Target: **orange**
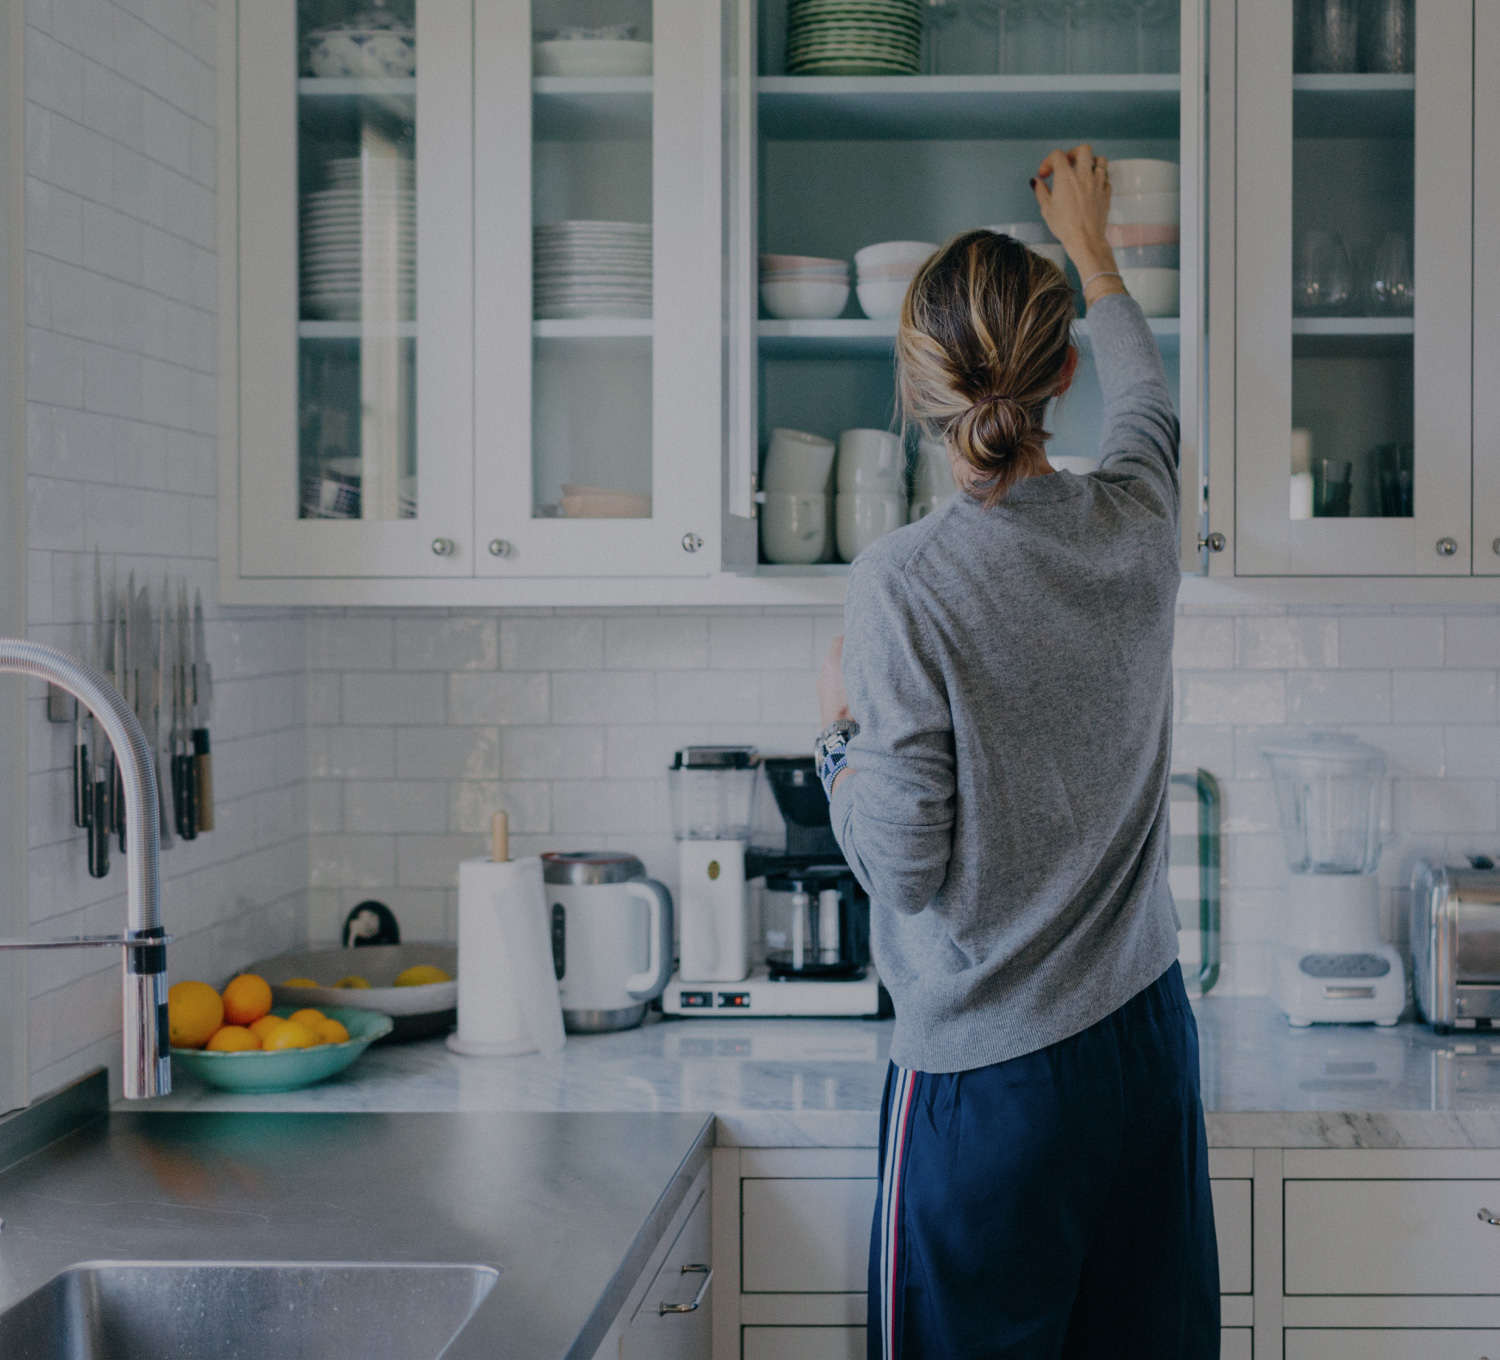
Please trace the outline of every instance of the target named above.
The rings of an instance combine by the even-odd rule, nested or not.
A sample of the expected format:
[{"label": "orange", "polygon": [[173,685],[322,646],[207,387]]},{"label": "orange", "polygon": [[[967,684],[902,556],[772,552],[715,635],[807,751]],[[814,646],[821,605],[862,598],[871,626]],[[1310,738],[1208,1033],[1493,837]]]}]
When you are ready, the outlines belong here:
[{"label": "orange", "polygon": [[428,985],[452,981],[452,976],[444,970],[432,965],[415,965],[404,970],[396,977],[394,985],[400,987]]},{"label": "orange", "polygon": [[208,984],[195,981],[183,981],[171,986],[168,993],[170,1044],[175,1047],[196,1049],[204,1046],[224,1022],[224,1006],[217,992]]},{"label": "orange", "polygon": [[224,1019],[230,1024],[247,1026],[269,1013],[272,1003],[271,987],[263,978],[253,974],[242,974],[231,980],[223,991]]},{"label": "orange", "polygon": [[282,1018],[269,1014],[253,1022],[248,1027],[263,1044],[267,1034],[284,1022]]},{"label": "orange", "polygon": [[328,1018],[320,1022],[317,1028],[317,1032],[323,1043],[336,1044],[348,1041],[350,1037],[346,1027],[340,1022],[334,1019]]},{"label": "orange", "polygon": [[322,1012],[313,1008],[305,1008],[293,1012],[288,1018],[289,1020],[303,1025],[311,1031],[316,1032],[317,1026],[327,1018]]},{"label": "orange", "polygon": [[217,1030],[205,1046],[209,1051],[224,1052],[240,1052],[261,1049],[261,1041],[250,1029],[235,1025],[226,1025]]},{"label": "orange", "polygon": [[307,978],[298,977],[296,978],[288,979],[280,985],[284,987],[293,988],[314,988],[320,985],[314,980]]},{"label": "orange", "polygon": [[263,1046],[266,1051],[276,1051],[290,1049],[302,1049],[317,1046],[320,1039],[300,1023],[285,1021],[268,1035],[264,1041]]}]

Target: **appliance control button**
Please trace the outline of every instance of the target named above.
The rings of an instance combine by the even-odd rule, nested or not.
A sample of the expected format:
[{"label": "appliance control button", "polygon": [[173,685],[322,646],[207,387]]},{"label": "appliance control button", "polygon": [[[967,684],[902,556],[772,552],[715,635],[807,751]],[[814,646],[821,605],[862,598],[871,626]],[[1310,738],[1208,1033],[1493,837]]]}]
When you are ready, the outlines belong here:
[{"label": "appliance control button", "polygon": [[1308,954],[1299,961],[1299,971],[1310,977],[1324,979],[1376,978],[1386,976],[1390,971],[1390,962],[1382,956],[1370,954]]},{"label": "appliance control button", "polygon": [[718,998],[718,1006],[722,1009],[749,1009],[751,1005],[751,997],[749,992],[720,992]]},{"label": "appliance control button", "polygon": [[679,1004],[682,1009],[711,1009],[713,1004],[713,995],[711,991],[685,991],[679,992]]}]

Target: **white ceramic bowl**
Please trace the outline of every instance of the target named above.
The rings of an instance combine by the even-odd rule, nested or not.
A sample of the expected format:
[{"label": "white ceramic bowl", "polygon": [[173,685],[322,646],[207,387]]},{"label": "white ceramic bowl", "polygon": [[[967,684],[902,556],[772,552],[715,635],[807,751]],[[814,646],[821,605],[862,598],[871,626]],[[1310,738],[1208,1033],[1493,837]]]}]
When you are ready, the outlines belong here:
[{"label": "white ceramic bowl", "polygon": [[1180,194],[1173,192],[1117,194],[1112,197],[1107,223],[1118,225],[1143,224],[1151,225],[1178,224],[1180,216]]},{"label": "white ceramic bowl", "polygon": [[1121,268],[1157,267],[1162,268],[1178,268],[1180,264],[1180,246],[1175,244],[1162,245],[1121,246],[1114,249],[1117,266]]},{"label": "white ceramic bowl", "polygon": [[1148,317],[1163,317],[1178,316],[1180,309],[1180,270],[1165,268],[1123,268],[1119,271],[1126,288]]},{"label": "white ceramic bowl", "polygon": [[894,319],[899,317],[904,299],[911,280],[862,280],[855,286],[859,303],[866,316],[872,319]]},{"label": "white ceramic bowl", "polygon": [[807,257],[796,255],[763,254],[758,257],[761,273],[779,273],[836,272],[847,275],[847,261],[822,257]]},{"label": "white ceramic bowl", "polygon": [[802,495],[823,494],[832,491],[832,472],[836,447],[833,442],[813,434],[786,428],[775,428],[772,432],[762,474],[761,487],[768,492],[793,493]]},{"label": "white ceramic bowl", "polygon": [[534,73],[543,76],[646,76],[653,73],[653,45],[649,42],[603,39],[544,40],[534,44]]},{"label": "white ceramic bowl", "polygon": [[848,282],[835,279],[800,278],[764,281],[760,287],[760,297],[767,311],[774,317],[782,319],[829,319],[838,317],[846,306],[849,294]]},{"label": "white ceramic bowl", "polygon": [[868,246],[855,253],[854,260],[857,269],[861,271],[878,266],[901,264],[911,264],[913,273],[939,248],[931,243],[907,241],[891,241]]},{"label": "white ceramic bowl", "polygon": [[807,495],[788,492],[767,491],[759,514],[761,543],[766,561],[778,564],[811,564],[823,560],[828,549],[831,526],[830,497],[822,493]]},{"label": "white ceramic bowl", "polygon": [[1180,168],[1177,162],[1144,158],[1129,158],[1109,162],[1108,177],[1115,194],[1176,193],[1180,186]]},{"label": "white ceramic bowl", "polygon": [[1115,248],[1160,245],[1178,245],[1180,241],[1180,227],[1176,222],[1163,224],[1112,224],[1106,226],[1106,237],[1110,245]]},{"label": "white ceramic bowl", "polygon": [[1024,221],[991,225],[983,229],[997,234],[1008,235],[1013,239],[1024,244],[1033,245],[1052,243],[1056,240],[1045,223],[1038,221]]}]

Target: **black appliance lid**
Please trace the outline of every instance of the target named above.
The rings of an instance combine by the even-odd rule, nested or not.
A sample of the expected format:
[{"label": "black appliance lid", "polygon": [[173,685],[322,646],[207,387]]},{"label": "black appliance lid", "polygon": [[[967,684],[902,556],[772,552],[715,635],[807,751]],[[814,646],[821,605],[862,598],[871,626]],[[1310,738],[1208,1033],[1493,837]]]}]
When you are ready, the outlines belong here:
[{"label": "black appliance lid", "polygon": [[762,761],[779,810],[785,822],[804,828],[826,828],[831,826],[831,815],[827,796],[817,775],[815,759],[810,755],[790,757],[764,757]]},{"label": "black appliance lid", "polygon": [[766,874],[765,890],[775,892],[817,892],[855,881],[853,873],[846,865],[822,865]]},{"label": "black appliance lid", "polygon": [[757,763],[757,749],[752,746],[688,746],[675,752],[671,769],[748,769]]}]

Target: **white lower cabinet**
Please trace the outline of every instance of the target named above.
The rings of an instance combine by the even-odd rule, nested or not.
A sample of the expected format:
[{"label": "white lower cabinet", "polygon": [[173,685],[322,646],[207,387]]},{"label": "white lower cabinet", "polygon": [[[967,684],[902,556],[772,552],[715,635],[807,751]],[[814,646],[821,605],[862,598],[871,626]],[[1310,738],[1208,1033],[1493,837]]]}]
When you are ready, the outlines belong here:
[{"label": "white lower cabinet", "polygon": [[[1500,1360],[1500,1330],[1442,1329],[1288,1329],[1285,1334],[1285,1360]],[[1228,1350],[1222,1354],[1228,1360]]]},{"label": "white lower cabinet", "polygon": [[788,1326],[752,1326],[743,1329],[743,1360],[866,1360],[867,1334],[865,1327],[831,1326],[800,1327]]},{"label": "white lower cabinet", "polygon": [[1220,1360],[1253,1360],[1253,1328],[1224,1328],[1221,1332],[1221,1341]]},{"label": "white lower cabinet", "polygon": [[857,1292],[866,1290],[870,1234],[878,1182],[872,1178],[746,1179],[742,1181],[742,1290],[747,1293],[824,1293]]},{"label": "white lower cabinet", "polygon": [[710,1199],[705,1187],[662,1264],[648,1286],[624,1334],[620,1350],[621,1360],[711,1360],[711,1222]]}]

